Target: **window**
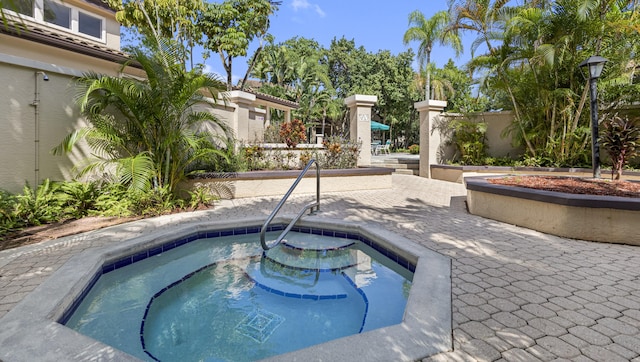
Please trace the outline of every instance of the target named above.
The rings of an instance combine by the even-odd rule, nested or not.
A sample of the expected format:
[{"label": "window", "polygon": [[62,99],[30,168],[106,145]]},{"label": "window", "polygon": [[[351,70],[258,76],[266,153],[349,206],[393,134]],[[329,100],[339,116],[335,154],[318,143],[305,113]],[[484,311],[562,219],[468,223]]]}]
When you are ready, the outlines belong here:
[{"label": "window", "polygon": [[44,0],[44,21],[50,23],[69,29],[71,29],[71,8],[68,7],[50,0]]},{"label": "window", "polygon": [[79,32],[85,34],[98,38],[102,38],[102,19],[87,14],[83,12],[78,12],[78,23],[79,21],[78,30]]},{"label": "window", "polygon": [[51,24],[68,30],[74,33],[99,39],[104,42],[105,36],[105,18],[90,14],[70,5],[66,5],[60,0],[18,0],[6,1],[0,0],[0,7],[3,7],[12,12],[26,16],[38,22]]},{"label": "window", "polygon": [[20,0],[18,1],[10,1],[5,3],[6,8],[17,13],[25,15],[33,18],[34,8],[34,0]]}]

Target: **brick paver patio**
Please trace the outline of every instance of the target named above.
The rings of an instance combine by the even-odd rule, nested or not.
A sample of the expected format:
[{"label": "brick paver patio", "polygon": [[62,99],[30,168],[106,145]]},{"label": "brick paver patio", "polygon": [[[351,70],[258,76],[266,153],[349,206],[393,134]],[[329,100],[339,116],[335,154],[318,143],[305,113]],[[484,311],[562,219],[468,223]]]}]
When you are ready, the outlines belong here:
[{"label": "brick paver patio", "polygon": [[[640,361],[640,248],[625,245],[605,244],[560,238],[470,215],[466,212],[464,204],[465,190],[463,185],[403,175],[393,175],[393,190],[323,194],[321,216],[378,224],[422,245],[452,258],[453,327],[454,351],[430,357],[427,361]],[[103,245],[95,233],[87,233],[0,253],[0,318],[72,256],[84,250]],[[199,213],[203,219],[227,219],[268,214],[278,202],[276,198],[224,200],[213,209]],[[283,212],[293,215],[303,203],[309,202],[309,196],[295,196]],[[136,224],[133,229],[144,232],[144,224]]]}]

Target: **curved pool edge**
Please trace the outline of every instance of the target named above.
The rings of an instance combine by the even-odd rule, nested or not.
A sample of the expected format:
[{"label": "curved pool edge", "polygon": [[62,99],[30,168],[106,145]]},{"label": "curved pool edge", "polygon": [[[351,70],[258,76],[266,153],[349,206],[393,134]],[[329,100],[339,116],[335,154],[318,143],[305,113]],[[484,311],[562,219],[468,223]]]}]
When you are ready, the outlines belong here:
[{"label": "curved pool edge", "polygon": [[[7,362],[33,360],[33,356],[38,356],[38,361],[59,361],[104,360],[139,361],[135,357],[76,332],[56,322],[74,300],[87,286],[105,263],[112,262],[126,254],[160,245],[177,237],[200,231],[233,227],[262,225],[263,218],[251,218],[217,222],[205,221],[196,214],[148,219],[115,226],[94,232],[94,237],[109,238],[113,240],[113,245],[87,250],[71,258],[0,320],[0,360]],[[351,232],[356,231],[363,236],[373,238],[395,252],[417,263],[414,275],[414,284],[420,287],[412,287],[402,323],[360,334],[354,335],[270,358],[269,361],[293,360],[345,360],[362,361],[414,360],[452,349],[451,306],[451,262],[449,258],[421,246],[392,232],[382,229],[374,223],[353,223],[314,216],[309,216],[302,219],[297,225],[309,227],[322,227]],[[284,222],[286,217],[275,221]]]}]

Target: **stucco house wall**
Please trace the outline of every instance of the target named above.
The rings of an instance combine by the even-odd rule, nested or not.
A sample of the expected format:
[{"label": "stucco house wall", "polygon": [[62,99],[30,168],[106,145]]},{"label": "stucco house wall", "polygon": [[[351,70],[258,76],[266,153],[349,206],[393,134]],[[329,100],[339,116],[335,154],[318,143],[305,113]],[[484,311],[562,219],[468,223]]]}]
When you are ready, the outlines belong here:
[{"label": "stucco house wall", "polygon": [[[89,70],[116,76],[121,67],[115,60],[124,59],[124,54],[120,52],[120,30],[113,11],[90,1],[67,0],[64,4],[89,12],[105,19],[102,39],[92,39],[56,28],[24,16],[15,23],[28,28],[16,31],[12,24],[2,25],[0,32],[0,111],[0,124],[4,125],[0,133],[0,188],[13,192],[19,192],[24,184],[36,185],[45,178],[58,179],[71,179],[74,164],[78,164],[89,152],[86,148],[78,149],[68,156],[53,156],[50,151],[69,133],[75,128],[83,126],[84,122],[73,100],[73,78]],[[84,54],[69,48],[92,47]],[[99,58],[96,53],[103,53]]]},{"label": "stucco house wall", "polygon": [[[509,157],[516,158],[523,154],[525,150],[520,147],[515,147],[512,143],[512,137],[509,135],[503,138],[503,132],[513,123],[513,113],[510,111],[502,111],[498,112],[485,112],[465,115],[450,113],[444,113],[440,116],[447,122],[456,119],[462,119],[474,122],[483,122],[487,124],[486,141],[488,148],[487,152],[490,157]],[[444,139],[439,152],[439,161],[444,164],[447,160],[451,160],[456,154],[456,150],[455,145],[449,145],[445,144],[448,139]]]},{"label": "stucco house wall", "polygon": [[[91,71],[114,76],[120,75],[121,65],[126,59],[126,54],[120,51],[120,28],[115,18],[115,13],[99,0],[66,0],[63,4],[105,19],[102,39],[84,36],[49,24],[36,18],[22,17],[4,27],[0,22],[0,123],[3,127],[0,131],[0,188],[13,193],[20,192],[25,183],[35,186],[45,179],[68,180],[74,177],[75,170],[90,153],[89,147],[78,147],[70,155],[54,156],[50,151],[75,129],[86,125],[74,101],[74,78]],[[216,109],[207,109],[229,125],[237,139],[247,142],[261,142],[270,108],[283,109],[288,116],[291,109],[298,107],[295,103],[282,100],[262,94],[233,91],[227,95],[226,102],[220,99]],[[123,73],[144,76],[140,69],[129,67]],[[28,28],[17,31],[15,24]],[[9,20],[17,18],[10,14]]]}]

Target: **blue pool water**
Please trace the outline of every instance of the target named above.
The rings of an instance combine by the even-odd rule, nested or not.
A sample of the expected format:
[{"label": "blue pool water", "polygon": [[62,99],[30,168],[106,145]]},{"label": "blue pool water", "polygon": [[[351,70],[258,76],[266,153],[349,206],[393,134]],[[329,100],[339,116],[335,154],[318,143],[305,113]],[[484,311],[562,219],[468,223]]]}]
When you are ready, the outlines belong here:
[{"label": "blue pool water", "polygon": [[[126,266],[117,268],[109,265],[65,322],[66,326],[144,360],[177,361],[251,361],[292,351],[346,336],[401,323],[411,284],[412,273],[386,257],[366,243],[347,237],[330,237],[301,232],[290,232],[284,243],[266,252],[261,249],[257,234],[237,235],[198,239],[164,252],[145,254],[150,256]],[[275,238],[276,233],[267,233],[268,240]]]}]

